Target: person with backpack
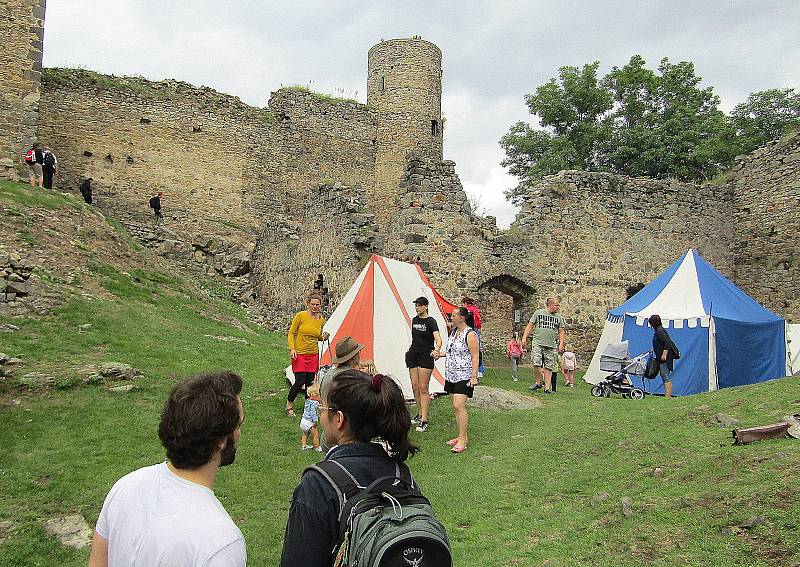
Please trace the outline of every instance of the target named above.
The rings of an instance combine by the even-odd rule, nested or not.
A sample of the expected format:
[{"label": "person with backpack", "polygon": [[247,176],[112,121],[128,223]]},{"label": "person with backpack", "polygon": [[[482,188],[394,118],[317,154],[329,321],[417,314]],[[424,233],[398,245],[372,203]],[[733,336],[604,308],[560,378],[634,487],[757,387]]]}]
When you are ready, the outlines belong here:
[{"label": "person with backpack", "polygon": [[39,188],[43,188],[44,179],[42,166],[44,162],[43,152],[40,145],[37,141],[26,153],[24,156],[24,161],[28,168],[29,174],[29,179],[31,186],[35,188],[38,184]]},{"label": "person with backpack", "polygon": [[661,318],[659,314],[654,314],[649,317],[648,322],[650,326],[654,331],[652,342],[654,356],[659,362],[659,372],[664,384],[664,395],[665,399],[671,398],[672,392],[672,384],[670,375],[674,368],[674,361],[680,357],[680,353],[668,333],[663,327]]},{"label": "person with backpack", "polygon": [[43,162],[42,166],[43,176],[43,187],[47,189],[52,189],[54,177],[57,175],[58,166],[58,162],[57,158],[53,152],[49,147],[45,147],[43,151]]},{"label": "person with backpack", "polygon": [[149,203],[150,208],[152,208],[154,212],[155,222],[155,226],[159,226],[163,221],[162,209],[162,205],[161,201],[163,197],[163,192],[157,192],[150,198]]},{"label": "person with backpack", "polygon": [[[419,450],[409,439],[411,420],[402,392],[392,378],[379,374],[371,376],[355,369],[348,369],[338,374],[323,390],[321,403],[317,406],[319,421],[332,448],[327,453],[324,460],[307,468],[293,494],[285,532],[280,566],[285,567],[320,567],[360,565],[375,567],[422,565],[451,566],[452,562],[447,534],[413,477],[405,461]],[[385,441],[388,451],[378,442],[376,438]]]},{"label": "person with backpack", "polygon": [[444,390],[452,396],[452,402],[459,435],[447,442],[453,453],[462,453],[467,449],[467,436],[468,418],[466,401],[473,396],[474,387],[479,383],[478,370],[480,363],[480,349],[477,334],[468,324],[469,309],[462,306],[453,310],[451,317],[453,328],[448,340],[446,349]]}]

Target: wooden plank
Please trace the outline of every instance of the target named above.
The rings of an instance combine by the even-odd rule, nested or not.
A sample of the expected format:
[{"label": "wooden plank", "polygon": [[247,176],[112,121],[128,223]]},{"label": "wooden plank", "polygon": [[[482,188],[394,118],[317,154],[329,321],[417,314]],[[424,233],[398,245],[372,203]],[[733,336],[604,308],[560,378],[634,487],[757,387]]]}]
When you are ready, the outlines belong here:
[{"label": "wooden plank", "polygon": [[733,431],[734,444],[744,444],[759,440],[785,438],[790,425],[787,421],[774,424],[749,428],[735,429]]}]

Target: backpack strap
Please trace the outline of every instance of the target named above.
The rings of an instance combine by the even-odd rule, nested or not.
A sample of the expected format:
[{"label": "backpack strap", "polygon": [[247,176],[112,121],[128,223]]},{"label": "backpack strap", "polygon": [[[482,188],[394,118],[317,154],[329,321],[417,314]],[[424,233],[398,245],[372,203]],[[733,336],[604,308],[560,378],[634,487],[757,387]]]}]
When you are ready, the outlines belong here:
[{"label": "backpack strap", "polygon": [[323,460],[316,464],[309,466],[303,471],[303,475],[310,470],[314,470],[320,474],[333,486],[337,493],[339,500],[339,504],[340,516],[345,504],[346,500],[353,497],[366,487],[359,486],[357,481],[349,471],[342,465],[334,460]]}]

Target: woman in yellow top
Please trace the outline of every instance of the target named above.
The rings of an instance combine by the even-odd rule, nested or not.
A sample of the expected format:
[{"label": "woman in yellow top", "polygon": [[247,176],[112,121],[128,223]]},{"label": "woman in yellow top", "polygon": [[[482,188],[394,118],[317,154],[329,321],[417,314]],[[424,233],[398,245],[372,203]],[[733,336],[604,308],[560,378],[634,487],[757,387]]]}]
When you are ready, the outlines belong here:
[{"label": "woman in yellow top", "polygon": [[328,339],[329,333],[321,331],[325,321],[321,311],[322,298],[319,293],[313,292],[308,295],[307,309],[299,312],[293,318],[288,335],[288,346],[290,350],[291,365],[295,380],[288,394],[286,408],[286,415],[290,417],[295,416],[293,405],[295,399],[302,388],[312,384],[319,367],[318,348],[318,342]]}]

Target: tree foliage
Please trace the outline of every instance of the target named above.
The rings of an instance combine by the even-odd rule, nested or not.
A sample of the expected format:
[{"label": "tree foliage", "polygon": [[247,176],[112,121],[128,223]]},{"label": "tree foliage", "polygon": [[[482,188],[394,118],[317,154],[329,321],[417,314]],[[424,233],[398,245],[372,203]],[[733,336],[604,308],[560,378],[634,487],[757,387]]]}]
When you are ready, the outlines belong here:
[{"label": "tree foliage", "polygon": [[800,93],[796,94],[792,88],[771,89],[750,94],[746,100],[738,105],[731,111],[730,119],[737,138],[739,153],[748,153],[771,140],[779,138],[789,132],[800,129]]},{"label": "tree foliage", "polygon": [[502,164],[519,179],[519,185],[505,194],[518,203],[530,184],[544,176],[565,169],[600,170],[635,176],[668,177],[691,181],[708,179],[729,165],[737,154],[746,152],[800,125],[800,97],[790,89],[774,89],[752,94],[727,117],[719,108],[720,100],[711,87],[701,88],[702,78],[696,75],[693,63],[684,61],[674,64],[664,57],[655,71],[647,68],[645,59],[635,54],[624,67],[614,67],[602,80],[597,77],[598,61],[578,67],[561,67],[558,79],[552,79],[524,98],[530,112],[538,118],[540,129],[519,121],[499,142],[507,154]]}]

